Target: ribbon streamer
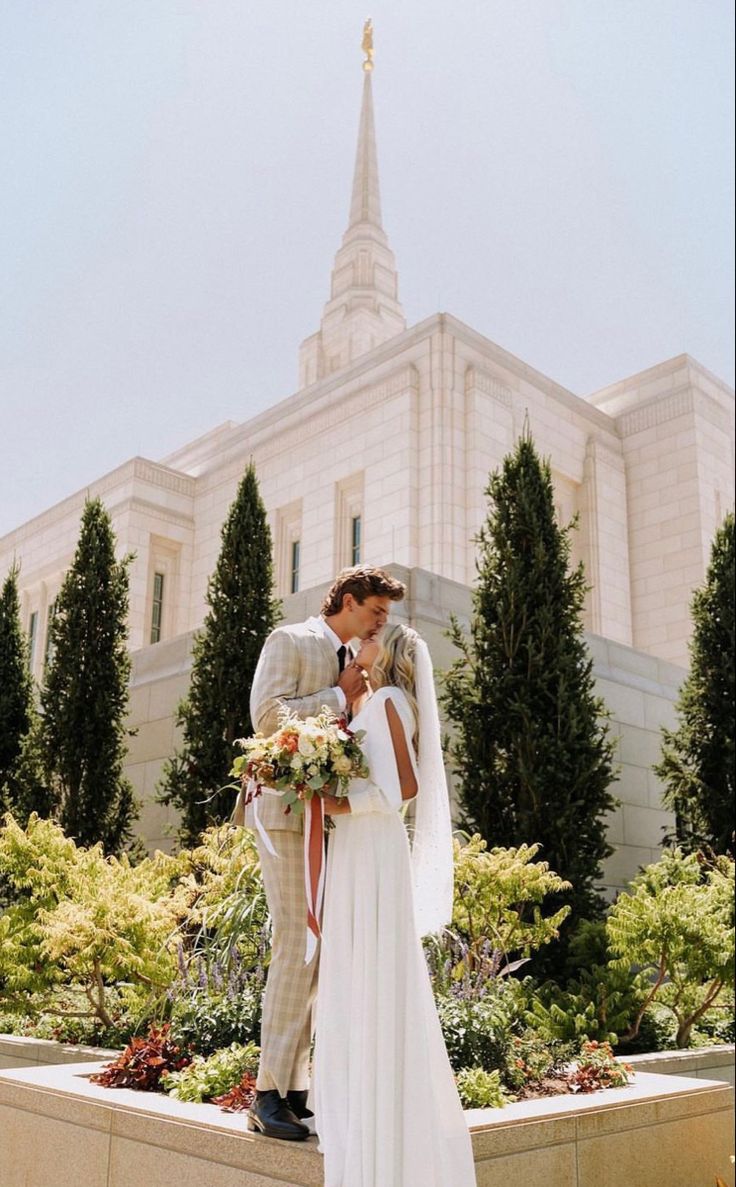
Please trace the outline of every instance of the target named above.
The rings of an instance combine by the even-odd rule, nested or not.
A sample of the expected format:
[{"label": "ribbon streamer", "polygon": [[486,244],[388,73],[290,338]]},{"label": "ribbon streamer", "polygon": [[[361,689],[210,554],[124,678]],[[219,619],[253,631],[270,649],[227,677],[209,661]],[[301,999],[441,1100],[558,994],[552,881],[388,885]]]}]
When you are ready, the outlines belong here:
[{"label": "ribbon streamer", "polygon": [[317,795],[304,803],[304,851],[305,885],[307,904],[307,922],[305,964],[310,964],[317,950],[317,945],[321,937],[320,920],[324,894],[325,870],[324,819],[324,803],[321,796]]}]

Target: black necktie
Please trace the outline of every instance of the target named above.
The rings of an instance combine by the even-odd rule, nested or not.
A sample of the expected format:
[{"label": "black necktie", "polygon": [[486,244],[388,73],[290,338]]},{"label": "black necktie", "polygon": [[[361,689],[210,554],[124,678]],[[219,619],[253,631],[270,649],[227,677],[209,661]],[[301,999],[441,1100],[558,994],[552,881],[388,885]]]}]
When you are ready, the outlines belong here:
[{"label": "black necktie", "polygon": [[346,645],[342,645],[337,649],[337,653],[339,668],[339,672],[342,673],[344,669],[347,651]]}]

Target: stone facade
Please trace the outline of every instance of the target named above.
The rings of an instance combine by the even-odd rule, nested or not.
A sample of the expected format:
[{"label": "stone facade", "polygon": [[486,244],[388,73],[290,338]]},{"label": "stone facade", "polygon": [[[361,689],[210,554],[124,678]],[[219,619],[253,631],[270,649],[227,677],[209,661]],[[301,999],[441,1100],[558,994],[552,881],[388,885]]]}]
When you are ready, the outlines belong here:
[{"label": "stone facade", "polygon": [[[366,73],[349,222],[333,268],[330,296],[317,331],[301,345],[301,390],[241,424],[228,422],[158,462],[136,457],[0,539],[0,578],[19,561],[23,622],[32,640],[32,673],[41,682],[53,602],[74,552],[85,495],[102,497],[111,515],[120,554],[132,553],[130,643],[134,657],[133,718],[140,732],[131,742],[130,766],[146,802],[143,832],[153,841],[162,839],[161,811],[149,805],[161,759],[173,748],[173,708],[187,686],[189,636],[204,618],[206,586],[219,552],[221,527],[248,461],[254,460],[273,532],[278,593],[297,607],[304,590],[314,594],[343,566],[356,562],[396,565],[436,584],[437,602],[416,595],[412,617],[420,627],[442,620],[442,600],[451,588],[466,602],[475,574],[475,535],[486,513],[484,487],[527,423],[542,454],[550,458],[559,519],[578,517],[574,559],[584,561],[590,587],[584,618],[595,650],[616,649],[626,678],[601,676],[622,716],[628,799],[612,827],[628,855],[611,884],[630,869],[633,851],[654,852],[663,822],[648,767],[656,756],[655,738],[663,721],[670,721],[673,692],[686,664],[691,591],[703,580],[713,531],[734,500],[734,400],[732,390],[685,354],[585,398],[572,393],[452,316],[441,312],[408,329],[399,302],[396,268],[381,219],[370,75]],[[630,678],[638,673],[644,683],[635,693]]]}]

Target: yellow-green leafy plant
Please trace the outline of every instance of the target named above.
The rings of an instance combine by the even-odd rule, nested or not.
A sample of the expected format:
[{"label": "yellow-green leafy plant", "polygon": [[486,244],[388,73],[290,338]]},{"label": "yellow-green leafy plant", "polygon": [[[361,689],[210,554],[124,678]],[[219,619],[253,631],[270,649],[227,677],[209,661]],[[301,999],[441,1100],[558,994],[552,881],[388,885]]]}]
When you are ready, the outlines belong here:
[{"label": "yellow-green leafy plant", "polygon": [[459,1095],[464,1108],[499,1108],[514,1100],[514,1096],[508,1092],[501,1081],[499,1072],[496,1068],[490,1072],[478,1067],[464,1068],[457,1074],[456,1081]]},{"label": "yellow-green leafy plant", "polygon": [[650,986],[624,1039],[636,1037],[647,1007],[656,999],[671,1010],[677,1021],[676,1046],[687,1047],[694,1025],[722,998],[734,982],[734,862],[726,856],[708,861],[697,853],[686,855],[678,849],[666,852],[658,862],[647,867],[633,882],[629,892],[621,894],[611,909],[607,927],[614,965],[622,969],[638,969],[650,975]]},{"label": "yellow-green leafy plant", "polygon": [[34,1010],[64,1015],[54,1004],[54,991],[71,984],[82,988],[88,1007],[86,1017],[97,1017],[105,1028],[114,1024],[107,1004],[110,986],[124,983],[144,996],[164,990],[176,972],[176,953],[171,938],[189,906],[191,889],[181,877],[181,860],[158,853],[133,866],[127,857],[105,856],[101,844],[88,848],[78,847],[56,824],[32,814],[25,830],[8,814],[0,831],[0,872],[13,887],[17,898],[0,918],[0,1004],[34,1003]]},{"label": "yellow-green leafy plant", "polygon": [[452,973],[453,979],[460,980],[467,976],[483,979],[514,970],[529,959],[534,951],[555,939],[571,908],[567,904],[550,915],[544,915],[542,909],[546,897],[569,889],[569,884],[550,869],[548,863],[536,860],[540,845],[523,845],[516,848],[488,850],[486,842],[476,833],[464,844],[455,839],[455,884],[452,929],[462,942]]},{"label": "yellow-green leafy plant", "polygon": [[242,1044],[232,1043],[229,1047],[216,1051],[208,1057],[195,1056],[192,1062],[180,1071],[166,1073],[162,1079],[162,1086],[169,1095],[181,1101],[200,1103],[225,1093],[241,1082],[246,1073],[253,1075],[257,1072],[260,1050],[254,1043]]}]

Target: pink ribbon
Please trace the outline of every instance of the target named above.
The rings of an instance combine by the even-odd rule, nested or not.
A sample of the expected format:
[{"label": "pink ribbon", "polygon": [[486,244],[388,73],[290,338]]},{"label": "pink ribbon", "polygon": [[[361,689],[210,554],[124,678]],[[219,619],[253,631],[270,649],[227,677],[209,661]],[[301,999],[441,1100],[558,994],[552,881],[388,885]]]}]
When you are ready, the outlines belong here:
[{"label": "pink ribbon", "polygon": [[320,920],[324,894],[325,868],[324,805],[322,797],[315,794],[311,799],[304,801],[304,851],[305,885],[307,904],[307,924],[305,964],[309,964],[317,951],[318,942],[321,938]]}]

